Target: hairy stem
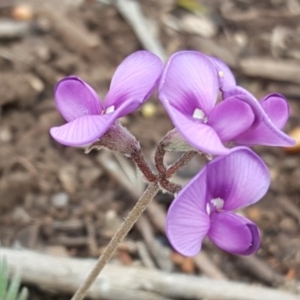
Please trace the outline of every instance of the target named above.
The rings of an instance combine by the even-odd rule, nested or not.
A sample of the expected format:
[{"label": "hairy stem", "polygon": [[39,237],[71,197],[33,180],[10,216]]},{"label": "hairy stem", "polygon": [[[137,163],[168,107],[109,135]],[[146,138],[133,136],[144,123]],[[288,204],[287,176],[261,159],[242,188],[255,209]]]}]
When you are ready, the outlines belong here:
[{"label": "hairy stem", "polygon": [[175,183],[171,182],[165,177],[164,177],[160,179],[159,183],[161,188],[169,193],[174,195],[178,193],[182,188],[182,186]]},{"label": "hairy stem", "polygon": [[159,187],[157,183],[150,183],[144,193],[140,198],[127,217],[121,226],[115,234],[99,258],[96,264],[90,273],[87,278],[79,288],[71,300],[83,300],[88,290],[111,257],[117,248],[120,243],[128,233],[133,226],[141,215],[144,212],[148,205],[157,193],[159,191]]},{"label": "hairy stem", "polygon": [[194,151],[189,151],[185,153],[184,153],[178,160],[169,167],[166,170],[164,174],[160,174],[159,183],[162,189],[163,189],[172,194],[176,194],[183,188],[180,185],[173,183],[168,180],[171,176],[175,175],[179,170],[182,167],[188,163],[193,157],[199,153],[200,152]]},{"label": "hairy stem", "polygon": [[166,177],[168,178],[176,174],[180,168],[187,164],[191,159],[199,153],[200,152],[194,151],[191,151],[184,153],[178,160],[167,169],[166,173]]},{"label": "hairy stem", "polygon": [[141,150],[140,149],[136,149],[130,154],[130,158],[135,162],[139,169],[142,173],[148,182],[153,182],[157,181],[157,176],[153,173],[145,159],[143,154]]},{"label": "hairy stem", "polygon": [[164,164],[164,157],[166,152],[165,151],[163,142],[160,142],[157,147],[155,154],[154,161],[155,159],[155,164],[156,168],[160,175],[165,174],[166,172],[166,168]]}]

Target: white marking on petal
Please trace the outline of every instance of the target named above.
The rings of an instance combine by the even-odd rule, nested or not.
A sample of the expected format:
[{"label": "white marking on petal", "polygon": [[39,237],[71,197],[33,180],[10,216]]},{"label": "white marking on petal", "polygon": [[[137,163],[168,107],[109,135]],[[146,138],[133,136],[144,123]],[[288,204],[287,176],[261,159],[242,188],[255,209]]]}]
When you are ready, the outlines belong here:
[{"label": "white marking on petal", "polygon": [[113,104],[112,106],[110,106],[105,110],[105,114],[107,114],[111,113],[115,111],[115,108]]},{"label": "white marking on petal", "polygon": [[224,200],[220,198],[214,198],[216,199],[212,199],[211,202],[215,207],[217,211],[221,211],[223,208],[224,204]]},{"label": "white marking on petal", "polygon": [[224,73],[221,71],[218,72],[219,77],[222,77],[220,78],[224,77]]},{"label": "white marking on petal", "polygon": [[211,213],[211,208],[209,203],[207,203],[206,207],[206,211],[209,216]]},{"label": "white marking on petal", "polygon": [[197,108],[196,108],[193,114],[193,118],[203,120],[205,118],[205,114],[201,109]]}]

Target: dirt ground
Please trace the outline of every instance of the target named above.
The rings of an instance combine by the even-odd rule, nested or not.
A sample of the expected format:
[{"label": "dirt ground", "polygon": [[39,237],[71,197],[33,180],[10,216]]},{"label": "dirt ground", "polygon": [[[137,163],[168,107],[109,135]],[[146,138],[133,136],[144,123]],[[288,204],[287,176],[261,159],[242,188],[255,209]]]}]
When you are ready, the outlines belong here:
[{"label": "dirt ground", "polygon": [[[74,74],[84,79],[103,97],[107,91],[112,74],[123,58],[143,47],[131,28],[114,6],[98,1],[53,1],[48,5],[42,5],[41,1],[27,1],[31,6],[33,15],[23,22],[19,21],[20,15],[12,1],[0,1],[0,234],[1,245],[6,247],[21,246],[50,254],[74,257],[97,257],[136,200],[118,181],[109,174],[101,162],[102,153],[93,152],[87,155],[82,149],[64,147],[55,142],[49,135],[49,128],[64,122],[54,107],[53,88],[57,80],[67,75]],[[199,5],[187,6],[188,1],[177,1],[141,0],[140,4],[145,15],[153,24],[151,28],[157,35],[168,55],[182,49],[192,49],[219,56],[233,68],[240,85],[248,89],[259,98],[271,92],[283,93],[288,99],[291,107],[291,117],[285,129],[288,133],[300,125],[300,1],[267,0],[195,1]],[[272,183],[270,190],[261,202],[244,210],[244,214],[260,226],[262,238],[262,246],[256,255],[248,259],[226,254],[207,241],[203,250],[207,257],[223,275],[232,280],[277,287],[300,279],[300,159],[298,149],[293,153],[277,148],[257,147],[256,149],[270,168]],[[146,115],[143,108],[122,120],[123,124],[139,139],[148,159],[151,160],[155,145],[172,126],[159,101],[153,97],[154,115]],[[186,259],[170,250],[166,239],[151,217],[147,216],[157,242],[170,251],[168,258],[172,271],[208,275],[191,259]],[[127,265],[143,265],[141,258],[128,250],[128,243],[144,242],[144,237],[140,229],[135,227],[113,259]],[[68,299],[68,295],[63,296],[50,294],[30,286],[30,300]],[[200,164],[191,164],[176,176],[178,181],[185,182],[200,169]],[[165,212],[172,199],[170,195],[160,194],[156,200],[161,210]],[[22,27],[16,34],[14,27],[9,34],[3,34],[1,27],[8,20]],[[156,258],[152,258],[158,268],[165,268],[157,263]]]}]

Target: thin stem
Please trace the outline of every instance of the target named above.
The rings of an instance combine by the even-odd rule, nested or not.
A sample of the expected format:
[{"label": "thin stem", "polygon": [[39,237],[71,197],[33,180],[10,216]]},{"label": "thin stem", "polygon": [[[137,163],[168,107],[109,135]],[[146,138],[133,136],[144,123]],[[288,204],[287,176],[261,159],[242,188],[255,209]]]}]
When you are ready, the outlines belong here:
[{"label": "thin stem", "polygon": [[164,159],[165,151],[163,141],[161,141],[158,145],[156,150],[154,160],[155,158],[155,164],[156,168],[160,175],[165,174],[167,169],[166,168],[164,164]]},{"label": "thin stem", "polygon": [[168,178],[176,174],[180,168],[187,164],[191,159],[199,153],[200,152],[194,151],[190,151],[185,153],[184,153],[180,158],[167,169],[166,176]]},{"label": "thin stem", "polygon": [[149,182],[154,182],[157,180],[157,176],[153,173],[145,159],[141,149],[135,149],[130,155],[130,157],[136,164],[147,180]]},{"label": "thin stem", "polygon": [[171,194],[177,194],[182,188],[182,186],[175,183],[170,182],[166,177],[162,177],[159,182],[160,186],[163,190],[165,190]]},{"label": "thin stem", "polygon": [[157,183],[150,183],[145,192],[140,198],[127,217],[121,226],[115,234],[99,258],[96,264],[90,273],[87,278],[79,288],[71,300],[83,300],[90,287],[96,279],[99,274],[108,262],[120,243],[128,233],[133,226],[141,215],[144,212],[148,205],[157,193],[159,191],[159,187]]}]

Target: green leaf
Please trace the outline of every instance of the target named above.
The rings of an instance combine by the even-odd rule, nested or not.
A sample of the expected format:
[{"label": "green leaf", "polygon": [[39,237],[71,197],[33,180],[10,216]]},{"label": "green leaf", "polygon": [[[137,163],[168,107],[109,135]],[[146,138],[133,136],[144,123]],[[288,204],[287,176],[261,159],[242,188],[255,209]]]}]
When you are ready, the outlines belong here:
[{"label": "green leaf", "polygon": [[6,259],[4,257],[0,257],[0,299],[4,299],[4,297],[6,293],[7,286],[8,280],[8,268]]},{"label": "green leaf", "polygon": [[21,292],[18,297],[17,300],[27,300],[29,294],[27,288],[22,288]]},{"label": "green leaf", "polygon": [[177,0],[177,6],[181,7],[187,10],[197,14],[207,14],[207,8],[203,5],[197,2],[199,1],[196,0]]},{"label": "green leaf", "polygon": [[5,300],[16,300],[20,286],[20,275],[18,272],[14,274],[9,286],[8,289]]},{"label": "green leaf", "polygon": [[28,296],[28,291],[26,288],[22,288],[21,292],[19,294],[19,292],[21,281],[20,273],[16,272],[13,276],[9,284],[8,283],[9,274],[8,273],[8,266],[6,258],[0,256],[0,300],[27,300]]}]

